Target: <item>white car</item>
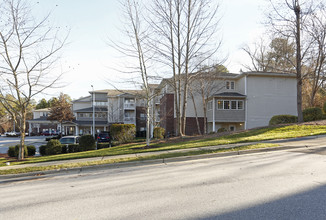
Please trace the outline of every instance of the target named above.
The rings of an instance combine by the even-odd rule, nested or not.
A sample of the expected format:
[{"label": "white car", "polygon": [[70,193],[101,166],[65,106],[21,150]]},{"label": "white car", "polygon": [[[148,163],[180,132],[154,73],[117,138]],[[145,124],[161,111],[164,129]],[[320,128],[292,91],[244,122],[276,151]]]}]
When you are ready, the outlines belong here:
[{"label": "white car", "polygon": [[61,144],[79,144],[79,136],[65,136],[61,138],[59,139],[61,140],[59,140]]}]

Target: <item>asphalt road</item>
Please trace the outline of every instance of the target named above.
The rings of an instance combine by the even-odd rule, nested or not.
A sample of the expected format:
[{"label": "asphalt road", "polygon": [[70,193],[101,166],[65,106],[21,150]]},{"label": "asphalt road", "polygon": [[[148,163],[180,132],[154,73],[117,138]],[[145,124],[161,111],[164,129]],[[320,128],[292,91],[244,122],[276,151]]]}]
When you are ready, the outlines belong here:
[{"label": "asphalt road", "polygon": [[1,179],[0,184],[0,219],[130,219],[288,219],[326,219],[326,148],[308,148],[302,149],[270,152],[245,155],[158,164],[96,169],[72,173],[61,173],[54,175],[49,175],[5,180]]}]

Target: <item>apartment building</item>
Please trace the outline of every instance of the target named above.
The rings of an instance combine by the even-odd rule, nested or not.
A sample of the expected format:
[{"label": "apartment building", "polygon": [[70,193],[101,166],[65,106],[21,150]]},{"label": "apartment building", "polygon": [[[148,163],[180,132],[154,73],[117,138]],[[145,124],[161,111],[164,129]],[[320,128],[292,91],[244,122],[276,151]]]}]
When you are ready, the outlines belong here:
[{"label": "apartment building", "polygon": [[[187,99],[186,120],[186,135],[198,134],[199,128],[202,134],[206,123],[206,132],[216,132],[221,128],[231,131],[267,126],[272,116],[284,114],[297,115],[296,102],[296,76],[293,74],[249,72],[240,74],[225,73],[201,75],[192,79]],[[64,122],[62,130],[57,122],[51,122],[46,119],[49,109],[34,110],[34,119],[30,121],[30,131],[40,132],[48,127],[52,130],[61,130],[68,134],[80,135],[97,133],[101,131],[108,131],[111,124],[119,123],[124,124],[135,124],[137,133],[146,132],[146,104],[143,90],[108,90],[89,91],[90,95],[73,101],[72,109],[76,119],[72,122]],[[154,127],[159,126],[164,128],[168,136],[176,134],[175,96],[172,79],[163,79],[160,84],[150,85],[152,95],[155,95],[150,104],[150,132],[152,136]],[[95,131],[93,131],[93,118],[95,123]]]},{"label": "apartment building", "polygon": [[[108,131],[111,124],[134,124],[138,133],[146,131],[146,114],[144,94],[142,90],[97,90],[95,91],[90,91],[90,96],[84,97],[73,101],[73,111],[76,118],[75,123],[78,125],[77,130],[77,134],[93,134],[93,103],[94,107],[95,132],[97,133],[101,131]],[[154,121],[151,120],[151,130],[153,130],[154,125]],[[151,102],[151,106],[154,106],[154,99]],[[151,85],[153,89],[158,85]],[[154,107],[150,111],[154,111]]]},{"label": "apartment building", "polygon": [[[296,100],[296,77],[294,74],[272,73],[248,72],[240,74],[223,73],[212,76],[208,79],[207,76],[201,76],[192,81],[190,86],[194,91],[192,95],[188,95],[188,103],[186,113],[186,129],[185,133],[188,135],[198,134],[198,125],[202,133],[204,127],[204,121],[207,121],[207,132],[215,132],[222,128],[230,131],[254,128],[256,127],[267,126],[272,116],[282,114],[297,115]],[[164,79],[159,86],[161,99],[160,100],[160,123],[161,127],[165,128],[167,134],[175,134],[176,128],[175,97],[171,79]],[[204,109],[205,103],[207,103],[206,109]]]}]

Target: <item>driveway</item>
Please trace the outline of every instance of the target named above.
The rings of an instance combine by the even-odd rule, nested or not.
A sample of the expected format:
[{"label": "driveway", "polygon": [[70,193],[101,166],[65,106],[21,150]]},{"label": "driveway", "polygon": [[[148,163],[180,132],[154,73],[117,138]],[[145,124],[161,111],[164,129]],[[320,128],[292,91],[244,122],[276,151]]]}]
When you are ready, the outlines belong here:
[{"label": "driveway", "polygon": [[[13,146],[20,143],[20,138],[18,137],[7,137],[1,136],[0,139],[0,153],[7,153],[9,146]],[[46,144],[45,138],[47,137],[43,136],[32,136],[30,137],[26,137],[25,140],[26,145],[34,145],[38,151],[39,146]]]}]

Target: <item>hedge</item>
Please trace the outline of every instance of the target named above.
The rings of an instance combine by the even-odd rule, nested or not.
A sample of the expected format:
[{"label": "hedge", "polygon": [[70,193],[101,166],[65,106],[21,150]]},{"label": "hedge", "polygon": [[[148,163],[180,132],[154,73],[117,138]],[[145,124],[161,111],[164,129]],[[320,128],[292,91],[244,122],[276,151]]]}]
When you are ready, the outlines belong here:
[{"label": "hedge", "polygon": [[312,121],[321,120],[323,118],[323,114],[321,109],[317,107],[313,107],[315,108],[308,108],[304,110],[303,111],[303,119],[305,122]]},{"label": "hedge", "polygon": [[[30,156],[34,156],[36,151],[36,150],[35,146],[31,145],[25,145],[24,148],[24,155],[25,157]],[[16,145],[14,146],[10,146],[7,152],[8,156],[11,157],[18,157],[19,151],[19,146],[21,145]]]},{"label": "hedge", "polygon": [[164,128],[160,127],[155,127],[153,133],[153,137],[157,139],[162,139],[164,138],[165,130]]},{"label": "hedge", "polygon": [[84,135],[80,137],[79,142],[80,149],[83,151],[94,150],[96,149],[96,145],[94,137],[91,135]]},{"label": "hedge", "polygon": [[296,123],[298,119],[297,116],[289,115],[276,115],[272,117],[269,122],[269,125],[288,124],[289,123]]},{"label": "hedge", "polygon": [[97,149],[100,149],[107,148],[111,147],[111,144],[109,143],[97,143]]},{"label": "hedge", "polygon": [[133,140],[135,137],[136,132],[136,128],[134,124],[112,124],[110,127],[110,133],[113,139],[114,140],[118,141],[120,143],[126,143],[129,141]]}]

